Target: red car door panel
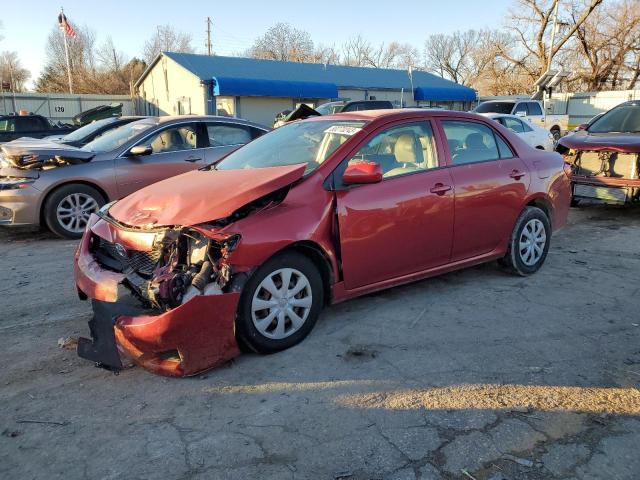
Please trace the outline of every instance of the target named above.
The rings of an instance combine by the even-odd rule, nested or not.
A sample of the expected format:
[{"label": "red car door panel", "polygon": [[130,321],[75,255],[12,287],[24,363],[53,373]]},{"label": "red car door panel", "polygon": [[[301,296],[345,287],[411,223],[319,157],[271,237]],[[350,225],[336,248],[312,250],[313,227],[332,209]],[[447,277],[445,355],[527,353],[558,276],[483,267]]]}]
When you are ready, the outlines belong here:
[{"label": "red car door panel", "polygon": [[455,219],[452,256],[453,262],[489,253],[507,242],[515,222],[522,209],[530,181],[528,169],[522,160],[515,157],[512,150],[500,136],[484,123],[469,121],[450,121],[444,120],[442,126],[451,154],[451,165],[450,169],[455,189]]},{"label": "red car door panel", "polygon": [[397,178],[377,184],[360,186],[337,193],[337,201],[343,270],[346,289],[351,289],[446,264],[449,260],[453,230],[453,214],[454,202],[453,189],[433,193],[429,191],[452,185],[452,180],[447,169],[438,169]]},{"label": "red car door panel", "polygon": [[341,256],[345,287],[352,289],[435,267],[449,263],[453,230],[454,196],[452,179],[447,168],[438,168],[435,144],[430,125],[424,122],[419,124],[397,126],[377,135],[359,153],[365,161],[375,161],[384,166],[384,180],[380,183],[354,186],[338,190],[336,194]]}]

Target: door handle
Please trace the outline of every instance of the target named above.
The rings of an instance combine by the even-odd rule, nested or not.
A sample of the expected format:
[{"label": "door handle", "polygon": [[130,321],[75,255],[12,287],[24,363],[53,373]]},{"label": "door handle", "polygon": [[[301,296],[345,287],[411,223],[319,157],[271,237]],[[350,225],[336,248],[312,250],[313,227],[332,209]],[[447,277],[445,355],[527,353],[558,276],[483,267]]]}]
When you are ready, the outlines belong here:
[{"label": "door handle", "polygon": [[436,183],[430,190],[431,193],[434,193],[440,196],[444,195],[447,191],[451,190],[452,187],[448,185],[445,185],[441,183]]},{"label": "door handle", "polygon": [[515,179],[515,180],[519,180],[527,174],[525,172],[521,172],[518,170],[513,170],[509,175],[509,177]]},{"label": "door handle", "polygon": [[185,161],[190,162],[196,162],[202,160],[200,157],[190,156],[185,159]]}]

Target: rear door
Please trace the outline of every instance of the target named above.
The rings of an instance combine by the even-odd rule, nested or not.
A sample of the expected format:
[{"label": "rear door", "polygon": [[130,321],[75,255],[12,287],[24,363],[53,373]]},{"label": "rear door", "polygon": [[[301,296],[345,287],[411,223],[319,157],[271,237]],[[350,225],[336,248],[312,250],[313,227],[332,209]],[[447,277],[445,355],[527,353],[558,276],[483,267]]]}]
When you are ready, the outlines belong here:
[{"label": "rear door", "polygon": [[335,173],[336,182],[340,182],[342,172],[350,164],[364,161],[379,163],[385,176],[380,183],[348,186],[338,184],[336,193],[341,256],[345,287],[351,289],[373,284],[442,265],[449,261],[453,230],[454,203],[452,180],[448,169],[440,166],[437,146],[431,121],[398,124],[375,133],[355,155],[344,160]]},{"label": "rear door", "polygon": [[511,148],[498,132],[488,125],[478,121],[453,119],[441,119],[440,125],[449,147],[449,156],[450,170],[455,188],[455,216],[452,255],[451,260],[454,262],[486,254],[507,242],[515,221],[523,207],[529,184],[529,173],[524,162],[515,155],[515,150]]},{"label": "rear door", "polygon": [[148,135],[135,144],[151,146],[152,153],[148,155],[133,156],[126,153],[116,159],[115,166],[118,191],[121,198],[147,185],[204,166],[207,147],[205,130],[203,122],[186,122],[163,127]]}]

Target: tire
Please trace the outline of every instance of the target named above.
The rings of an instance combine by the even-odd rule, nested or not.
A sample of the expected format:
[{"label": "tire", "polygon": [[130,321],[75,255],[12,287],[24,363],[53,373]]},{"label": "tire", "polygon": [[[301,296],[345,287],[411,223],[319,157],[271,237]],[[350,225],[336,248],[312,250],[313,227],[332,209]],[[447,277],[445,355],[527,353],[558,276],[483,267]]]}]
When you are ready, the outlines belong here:
[{"label": "tire", "polygon": [[553,137],[554,145],[555,146],[561,137],[562,136],[560,130],[558,129],[553,129],[549,132],[551,133]]},{"label": "tire", "polygon": [[[257,269],[245,285],[241,296],[236,319],[236,333],[240,343],[248,346],[256,352],[266,354],[281,351],[299,343],[310,333],[316,323],[324,302],[324,289],[320,272],[310,259],[296,252],[283,252],[270,259]],[[280,298],[283,280],[288,275],[290,279],[289,284],[290,299]],[[302,290],[294,293],[299,286],[303,286]],[[265,309],[257,309],[263,305]]]},{"label": "tire", "polygon": [[[81,237],[91,213],[97,212],[107,201],[102,194],[94,188],[83,184],[67,184],[53,191],[46,200],[43,209],[43,216],[46,224],[51,231],[62,238],[77,239]],[[77,207],[77,213],[73,213]]]},{"label": "tire", "polygon": [[549,219],[544,211],[536,207],[526,207],[516,221],[510,240],[507,254],[498,262],[512,273],[522,276],[531,275],[540,269],[546,258],[550,244],[551,234],[551,228]]}]

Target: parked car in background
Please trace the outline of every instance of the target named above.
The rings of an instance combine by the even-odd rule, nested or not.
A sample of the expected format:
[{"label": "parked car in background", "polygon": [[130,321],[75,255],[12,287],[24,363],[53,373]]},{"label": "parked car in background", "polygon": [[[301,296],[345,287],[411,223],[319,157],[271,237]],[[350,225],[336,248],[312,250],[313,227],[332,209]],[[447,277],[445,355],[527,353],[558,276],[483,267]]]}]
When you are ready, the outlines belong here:
[{"label": "parked car in background", "polygon": [[108,118],[119,117],[122,115],[123,103],[112,103],[107,105],[102,105],[83,111],[72,118],[73,124],[77,126],[83,126],[95,121]]},{"label": "parked car in background", "polygon": [[112,369],[122,368],[119,349],[151,371],[167,375],[192,375],[221,363],[238,354],[240,344],[261,353],[275,352],[296,345],[311,331],[324,305],[487,261],[498,260],[509,270],[523,276],[535,273],[545,261],[552,233],[566,224],[570,197],[570,181],[560,154],[533,149],[517,135],[497,123],[475,114],[437,110],[395,110],[342,113],[289,123],[237,150],[212,167],[190,172],[144,188],[92,215],[75,257],[75,277],[80,298],[91,298],[94,314],[91,325],[92,339],[79,339],[78,355]]},{"label": "parked car in background", "polygon": [[587,122],[579,125],[572,129],[568,134],[572,134],[578,132],[578,131],[587,129],[589,125],[593,123],[599,118],[607,112],[603,112],[594,116]]},{"label": "parked car in background", "polygon": [[40,115],[29,114],[25,115],[18,115],[13,114],[9,115],[4,115],[0,116],[0,143],[8,142],[21,137],[42,138],[51,135],[66,135],[77,128],[69,125],[54,125],[46,118]]},{"label": "parked car in background", "polygon": [[549,114],[545,112],[544,104],[536,100],[492,100],[480,103],[473,111],[476,113],[485,114],[497,113],[498,114],[511,114],[522,118],[545,129],[551,133],[556,141],[568,131],[568,115],[561,115]]},{"label": "parked car in background", "polygon": [[61,237],[80,238],[90,216],[107,202],[123,197],[145,186],[163,179],[216,162],[227,154],[266,132],[264,127],[241,120],[224,117],[200,116],[181,116],[177,117],[151,117],[126,124],[101,136],[80,148],[52,142],[35,146],[30,142],[7,144],[0,146],[0,225],[44,225]]},{"label": "parked car in background", "polygon": [[521,118],[514,115],[498,114],[484,114],[486,117],[496,121],[517,134],[528,144],[535,148],[543,150],[553,151],[555,146],[554,136],[545,129],[521,119]]},{"label": "parked car in background", "polygon": [[[115,117],[94,121],[65,135],[55,135],[44,137],[42,141],[53,142],[78,147],[83,146],[109,131],[117,128],[128,123],[146,118],[142,116],[126,116],[124,117]],[[37,142],[40,140],[34,139],[19,140],[22,141],[32,141]]]},{"label": "parked car in background", "polygon": [[338,113],[350,112],[367,110],[390,109],[394,109],[392,102],[384,100],[362,100],[358,101],[343,101],[329,102],[316,107],[315,110],[322,115],[328,115]]},{"label": "parked car in background", "polygon": [[327,115],[338,113],[350,112],[380,109],[394,109],[393,104],[388,101],[363,100],[365,101],[354,101],[348,102],[342,101],[330,102],[320,105],[314,109],[305,104],[301,104],[296,110],[285,110],[277,114],[274,120],[273,128],[277,128],[287,123],[316,116]]},{"label": "parked car in background", "polygon": [[573,199],[575,204],[584,199],[595,200],[611,204],[620,204],[640,202],[640,100],[624,102],[610,110],[576,133],[562,138],[558,143],[557,149],[572,166]]}]

